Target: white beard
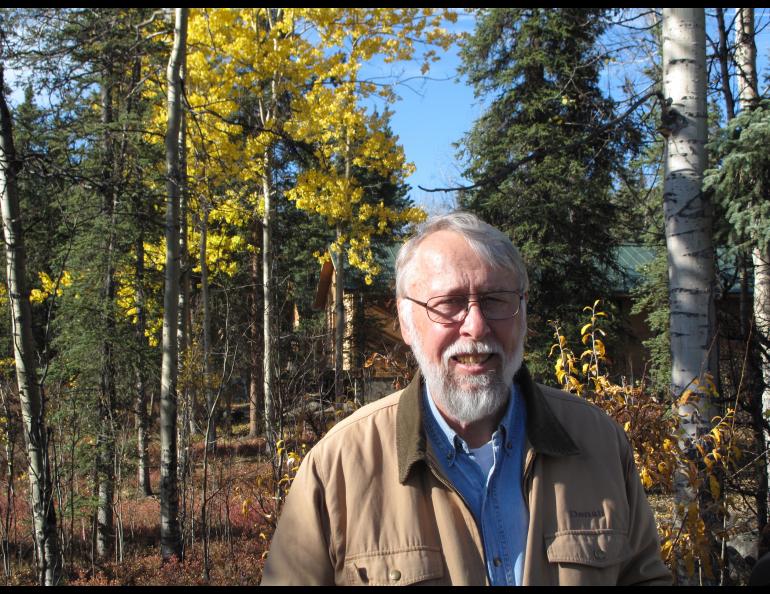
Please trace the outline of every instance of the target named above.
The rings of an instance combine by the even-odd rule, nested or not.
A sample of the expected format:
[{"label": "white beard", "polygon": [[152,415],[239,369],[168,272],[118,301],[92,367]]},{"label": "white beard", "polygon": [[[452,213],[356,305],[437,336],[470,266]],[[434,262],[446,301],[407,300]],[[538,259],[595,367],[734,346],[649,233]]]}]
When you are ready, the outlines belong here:
[{"label": "white beard", "polygon": [[[443,413],[459,423],[470,423],[493,416],[507,404],[515,374],[521,366],[523,359],[523,331],[521,340],[517,342],[514,352],[507,356],[498,342],[491,337],[481,341],[458,341],[449,346],[442,355],[442,361],[439,365],[429,361],[423,349],[421,338],[414,330],[411,316],[411,312],[406,316],[412,341],[411,347],[429,389],[431,396]],[[451,357],[461,353],[469,354],[480,353],[492,353],[498,355],[503,362],[502,370],[494,369],[482,375],[455,376],[451,372],[449,362]]]}]

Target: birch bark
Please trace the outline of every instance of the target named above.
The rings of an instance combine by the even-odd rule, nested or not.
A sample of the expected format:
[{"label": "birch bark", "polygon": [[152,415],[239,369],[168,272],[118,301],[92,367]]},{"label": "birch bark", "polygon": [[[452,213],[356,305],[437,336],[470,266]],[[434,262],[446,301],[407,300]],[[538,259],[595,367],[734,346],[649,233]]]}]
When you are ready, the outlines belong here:
[{"label": "birch bark", "polygon": [[43,400],[35,369],[31,310],[29,300],[29,289],[26,285],[26,259],[16,178],[18,164],[14,148],[11,117],[4,94],[3,68],[0,64],[0,177],[1,205],[5,245],[7,284],[11,315],[11,330],[28,465],[38,576],[39,583],[43,585],[57,585],[61,577],[61,568],[49,463]]},{"label": "birch bark", "polygon": [[174,43],[167,70],[168,127],[165,142],[167,169],[167,192],[165,229],[166,253],[162,347],[163,353],[161,375],[160,411],[161,467],[160,486],[161,516],[161,554],[163,559],[180,558],[182,553],[179,526],[179,497],[177,473],[177,370],[178,359],[177,340],[179,281],[179,202],[181,181],[178,143],[181,115],[181,81],[180,72],[186,43],[188,8],[175,8]]}]

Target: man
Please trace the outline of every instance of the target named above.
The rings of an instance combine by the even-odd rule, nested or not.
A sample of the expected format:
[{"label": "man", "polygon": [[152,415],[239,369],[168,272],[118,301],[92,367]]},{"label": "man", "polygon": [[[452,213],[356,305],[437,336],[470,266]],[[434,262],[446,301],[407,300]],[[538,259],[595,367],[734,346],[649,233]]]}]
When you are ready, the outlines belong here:
[{"label": "man", "polygon": [[469,214],[457,213],[431,219],[401,248],[396,265],[396,290],[402,335],[415,354],[421,370],[406,389],[362,408],[333,428],[307,455],[294,481],[273,538],[262,584],[525,584],[669,584],[672,577],[661,560],[655,523],[635,469],[632,451],[623,431],[602,410],[565,392],[535,385],[522,364],[529,280],[519,254],[504,234]]}]

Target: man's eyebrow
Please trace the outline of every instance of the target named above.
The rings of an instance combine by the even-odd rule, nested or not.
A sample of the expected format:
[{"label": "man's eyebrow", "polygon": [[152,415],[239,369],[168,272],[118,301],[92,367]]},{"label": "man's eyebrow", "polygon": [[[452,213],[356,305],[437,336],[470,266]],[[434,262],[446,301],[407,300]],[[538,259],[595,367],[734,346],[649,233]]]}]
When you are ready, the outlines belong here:
[{"label": "man's eyebrow", "polygon": [[485,295],[491,293],[507,292],[511,292],[518,293],[519,291],[515,289],[505,288],[493,288],[489,289],[484,289],[473,292],[458,293],[458,294],[471,295]]}]

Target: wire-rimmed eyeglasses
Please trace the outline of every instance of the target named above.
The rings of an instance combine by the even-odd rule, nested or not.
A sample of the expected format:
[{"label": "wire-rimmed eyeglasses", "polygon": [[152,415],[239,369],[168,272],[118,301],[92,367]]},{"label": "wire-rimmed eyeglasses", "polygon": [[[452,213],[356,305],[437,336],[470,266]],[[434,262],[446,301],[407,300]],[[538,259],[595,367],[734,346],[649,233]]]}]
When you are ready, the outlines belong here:
[{"label": "wire-rimmed eyeglasses", "polygon": [[460,323],[464,321],[470,309],[472,302],[477,304],[486,320],[503,320],[515,317],[520,310],[520,305],[523,295],[515,291],[496,291],[482,294],[464,294],[445,295],[432,297],[425,302],[406,296],[404,298],[424,307],[430,320],[440,324],[451,324]]}]

